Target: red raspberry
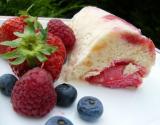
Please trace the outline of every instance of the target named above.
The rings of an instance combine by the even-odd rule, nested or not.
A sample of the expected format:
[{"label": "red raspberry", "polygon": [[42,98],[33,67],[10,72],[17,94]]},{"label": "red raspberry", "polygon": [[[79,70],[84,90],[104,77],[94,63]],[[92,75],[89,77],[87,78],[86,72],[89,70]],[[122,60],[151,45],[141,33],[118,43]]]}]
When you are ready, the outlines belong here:
[{"label": "red raspberry", "polygon": [[75,38],[74,32],[73,31],[70,27],[65,24],[60,20],[56,19],[51,19],[53,20],[50,20],[47,27],[48,27],[48,32],[52,34],[53,35],[55,35],[61,38],[66,48],[66,49],[68,53],[71,49],[72,50],[73,47],[76,39]]},{"label": "red raspberry", "polygon": [[56,102],[56,94],[52,84],[52,78],[50,74],[45,70],[37,67],[29,71],[21,77],[21,79],[16,82],[16,84],[13,89],[11,98],[13,107],[16,112],[26,116],[39,117],[41,117],[45,115],[50,112],[51,109],[55,106]]}]

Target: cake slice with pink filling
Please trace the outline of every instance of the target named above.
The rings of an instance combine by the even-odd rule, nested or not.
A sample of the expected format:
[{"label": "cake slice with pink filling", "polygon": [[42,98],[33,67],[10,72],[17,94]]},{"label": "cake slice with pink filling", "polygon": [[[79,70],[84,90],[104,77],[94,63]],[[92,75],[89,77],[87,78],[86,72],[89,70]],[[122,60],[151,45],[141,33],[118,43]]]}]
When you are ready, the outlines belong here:
[{"label": "cake slice with pink filling", "polygon": [[142,78],[146,76],[150,71],[151,67],[155,61],[155,47],[152,40],[142,35],[140,30],[131,24],[120,18],[112,14],[98,8],[89,6],[84,8],[73,17],[71,21],[71,25],[75,33],[76,37],[76,41],[75,45],[66,65],[66,70],[67,72],[65,76],[66,80],[83,80],[87,81],[92,84],[100,84],[104,86],[114,88],[137,87],[142,83]]}]

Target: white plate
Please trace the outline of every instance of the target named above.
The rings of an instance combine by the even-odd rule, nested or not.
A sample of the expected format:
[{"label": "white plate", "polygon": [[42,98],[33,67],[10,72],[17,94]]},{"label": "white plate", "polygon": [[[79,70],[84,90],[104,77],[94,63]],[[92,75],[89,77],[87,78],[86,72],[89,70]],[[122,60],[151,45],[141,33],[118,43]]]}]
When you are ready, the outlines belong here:
[{"label": "white plate", "polygon": [[[74,124],[75,125],[160,125],[160,53],[159,55],[157,51],[156,60],[156,62],[152,69],[152,70],[148,77],[144,79],[143,83],[141,87],[137,89],[112,89],[95,86],[94,86],[87,84],[72,82],[68,82],[73,85],[77,88],[78,92],[78,97],[73,105],[69,108],[62,108],[56,107],[46,116],[40,119],[34,119],[23,117],[14,112],[11,105],[10,98],[8,98],[4,96],[0,93],[0,125],[45,125],[45,122],[51,117],[57,115],[61,115],[66,117],[70,119]],[[104,112],[102,116],[97,122],[93,123],[89,123],[82,120],[78,117],[77,111],[76,109],[77,103],[80,98],[84,96],[88,96],[88,95],[97,97],[103,102],[104,108]],[[5,61],[1,60],[0,61],[0,75],[6,73],[12,73],[12,72],[9,66]],[[61,83],[63,81],[57,81],[56,85],[57,84]],[[46,24],[46,20],[42,20],[42,22]]]}]

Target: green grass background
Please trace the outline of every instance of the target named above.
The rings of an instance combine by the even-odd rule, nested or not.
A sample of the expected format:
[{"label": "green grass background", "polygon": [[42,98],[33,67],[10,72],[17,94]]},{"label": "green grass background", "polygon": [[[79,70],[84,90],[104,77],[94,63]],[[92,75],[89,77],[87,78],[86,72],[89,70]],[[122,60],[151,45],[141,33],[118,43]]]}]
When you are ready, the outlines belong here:
[{"label": "green grass background", "polygon": [[160,2],[152,0],[0,0],[0,15],[18,15],[18,11],[27,9],[30,5],[34,3],[34,7],[30,10],[30,14],[34,16],[53,17],[57,17],[70,18],[83,7],[87,5],[92,5],[97,6],[108,11],[125,19],[136,26],[142,30],[142,33],[151,38],[154,42],[157,47],[160,48]]}]

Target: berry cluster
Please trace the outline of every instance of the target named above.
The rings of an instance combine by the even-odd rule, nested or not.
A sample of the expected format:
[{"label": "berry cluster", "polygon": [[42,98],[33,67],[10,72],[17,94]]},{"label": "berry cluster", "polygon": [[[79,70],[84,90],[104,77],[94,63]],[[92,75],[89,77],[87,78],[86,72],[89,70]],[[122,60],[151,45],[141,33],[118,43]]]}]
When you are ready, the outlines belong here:
[{"label": "berry cluster", "polygon": [[[68,107],[73,104],[77,97],[77,91],[72,85],[64,83],[59,85],[55,88],[53,84],[59,77],[62,67],[67,57],[67,53],[72,50],[75,42],[75,37],[73,32],[71,28],[62,22],[61,20],[53,19],[49,21],[47,26],[47,30],[43,29],[41,23],[34,17],[27,15],[28,16],[23,16],[11,18],[4,22],[0,28],[0,57],[8,61],[15,75],[11,74],[5,74],[0,77],[0,89],[3,94],[7,96],[11,96],[11,100],[14,111],[22,115],[30,117],[40,117],[44,116],[50,112],[55,105],[62,107]],[[81,118],[87,121],[92,121],[98,119],[102,115],[103,109],[102,103],[98,99],[93,97],[88,96],[83,98],[79,101],[77,106],[77,110]],[[71,121],[61,116],[57,116],[49,119],[46,123],[46,125],[74,125]]]},{"label": "berry cluster", "polygon": [[41,24],[37,19],[38,18],[28,15],[23,16],[15,17],[6,20],[0,27],[0,57],[8,61],[13,71],[17,77],[11,74],[5,74],[0,77],[0,86],[2,93],[8,96],[11,96],[11,100],[14,110],[18,113],[22,114],[26,116],[40,117],[46,115],[55,105],[57,100],[57,96],[55,90],[53,86],[53,82],[57,80],[61,72],[62,67],[67,57],[66,50],[69,51],[72,49],[75,41],[75,37],[73,32],[71,28],[65,24],[60,20],[54,19],[50,20],[46,29],[43,28]]}]

